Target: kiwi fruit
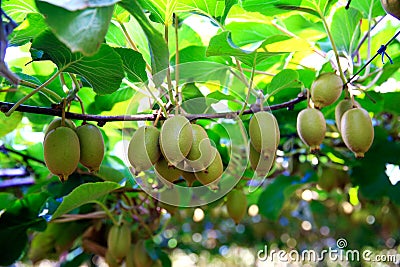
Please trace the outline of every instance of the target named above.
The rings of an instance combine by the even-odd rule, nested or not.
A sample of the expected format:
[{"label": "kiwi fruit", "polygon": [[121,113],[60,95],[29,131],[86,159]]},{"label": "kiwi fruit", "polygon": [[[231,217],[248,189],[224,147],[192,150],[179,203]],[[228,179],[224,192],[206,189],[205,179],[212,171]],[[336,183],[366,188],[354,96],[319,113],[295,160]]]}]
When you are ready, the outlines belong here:
[{"label": "kiwi fruit", "polygon": [[329,105],[335,102],[340,96],[342,91],[343,83],[340,77],[332,72],[328,72],[330,73],[325,73],[320,75],[313,83],[311,87],[311,98],[316,108],[319,109]]},{"label": "kiwi fruit", "polygon": [[400,20],[400,1],[398,0],[381,0],[381,3],[385,11],[389,14]]},{"label": "kiwi fruit", "polygon": [[44,147],[44,158],[47,168],[55,175],[59,176],[61,181],[66,181],[71,174],[75,171],[78,165],[80,158],[80,146],[79,139],[75,131],[68,127],[61,126],[50,131],[45,138],[43,145]]},{"label": "kiwi fruit", "polygon": [[182,162],[189,153],[192,146],[193,136],[192,127],[188,119],[181,115],[177,115],[173,117],[168,119],[164,123],[161,128],[160,135],[160,146],[161,152],[166,160],[167,159],[169,163],[175,166]]},{"label": "kiwi fruit", "polygon": [[128,157],[129,161],[134,168],[137,174],[141,172],[141,171],[145,171],[151,168],[159,159],[161,155],[159,144],[159,140],[160,132],[156,127],[152,126],[142,126],[135,132],[130,141],[128,148]]},{"label": "kiwi fruit", "polygon": [[[353,101],[350,99],[343,99],[336,105],[335,110],[335,117],[336,125],[340,133],[341,131],[341,119],[343,115],[346,111],[355,107],[360,107],[360,106],[357,101]],[[354,105],[356,106],[353,106]]]},{"label": "kiwi fruit", "polygon": [[319,151],[320,145],[324,139],[326,131],[326,122],[324,117],[321,111],[317,109],[311,108],[307,108],[301,111],[300,111],[297,117],[297,132],[299,136],[304,143],[309,146],[312,153]]},{"label": "kiwi fruit", "polygon": [[104,141],[102,134],[98,127],[94,125],[86,123],[76,128],[76,132],[79,138],[80,148],[80,163],[86,167],[91,172],[97,172],[99,169],[101,164],[104,157],[104,152],[105,148]]},{"label": "kiwi fruit", "polygon": [[175,181],[179,180],[182,173],[181,169],[170,164],[169,163],[165,158],[161,158],[154,166],[157,177],[161,179],[162,182],[164,179],[171,183],[175,182]]},{"label": "kiwi fruit", "polygon": [[140,267],[151,267],[153,263],[153,261],[147,252],[145,248],[145,245],[143,240],[138,240],[134,246],[133,253],[134,256],[133,257],[135,265],[135,266]]},{"label": "kiwi fruit", "polygon": [[368,113],[365,109],[361,108],[354,108],[349,110],[344,113],[341,121],[341,125],[342,137],[344,142],[349,149],[354,153],[357,158],[362,158],[372,145],[374,137],[374,130],[371,119]]},{"label": "kiwi fruit", "polygon": [[228,213],[229,215],[234,221],[237,224],[242,220],[246,213],[247,209],[247,198],[243,191],[238,189],[232,189],[227,195],[227,200],[226,204]]},{"label": "kiwi fruit", "polygon": [[273,165],[275,161],[275,153],[270,155],[266,157],[260,153],[256,151],[256,150],[250,142],[249,148],[250,146],[249,152],[249,156],[250,164],[251,168],[255,171],[258,177],[266,177]]},{"label": "kiwi fruit", "polygon": [[186,155],[187,160],[186,161],[190,167],[194,169],[195,172],[203,170],[208,166],[209,166],[214,156],[210,154],[214,151],[211,144],[206,131],[201,126],[196,124],[191,125],[192,130],[193,140],[191,148],[187,156]]},{"label": "kiwi fruit", "polygon": [[108,250],[111,255],[118,261],[119,261],[125,257],[128,253],[130,248],[131,242],[131,231],[130,227],[126,224],[123,224],[119,225],[113,225],[110,229],[108,233],[107,240]]},{"label": "kiwi fruit", "polygon": [[273,114],[265,111],[261,111],[254,114],[250,120],[249,125],[249,129],[250,141],[256,151],[262,154],[267,157],[274,153],[280,141],[280,134],[278,124]]},{"label": "kiwi fruit", "polygon": [[186,182],[188,187],[194,186],[193,185],[193,183],[198,180],[197,179],[194,173],[195,172],[183,171],[182,173],[182,177]]},{"label": "kiwi fruit", "polygon": [[213,152],[215,155],[210,165],[204,170],[197,172],[194,173],[196,178],[200,183],[204,185],[208,185],[211,189],[216,189],[218,188],[217,184],[223,173],[223,163],[220,155],[217,149],[213,147],[211,148],[216,151]]},{"label": "kiwi fruit", "polygon": [[[55,118],[54,120],[50,122],[50,123],[47,127],[46,131],[45,132],[45,136],[52,130],[58,127],[62,126],[62,122],[62,118]],[[64,120],[64,124],[63,126],[68,127],[74,130],[76,129],[76,126],[74,122],[68,119],[66,119]]]}]

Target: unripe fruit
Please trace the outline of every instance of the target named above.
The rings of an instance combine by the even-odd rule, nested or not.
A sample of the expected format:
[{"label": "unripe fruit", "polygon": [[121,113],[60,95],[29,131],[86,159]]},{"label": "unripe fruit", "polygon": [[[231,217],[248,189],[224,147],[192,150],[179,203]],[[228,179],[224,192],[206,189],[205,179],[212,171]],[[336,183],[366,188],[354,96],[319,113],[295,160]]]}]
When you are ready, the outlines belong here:
[{"label": "unripe fruit", "polygon": [[79,139],[75,131],[67,127],[63,127],[61,126],[49,132],[44,141],[44,158],[47,168],[55,175],[59,176],[61,181],[65,181],[69,178],[67,177],[74,172],[78,165],[80,157],[80,148]]},{"label": "unripe fruit", "polygon": [[105,260],[107,263],[109,267],[117,267],[121,266],[121,265],[115,257],[111,254],[109,250],[107,250],[105,256]]},{"label": "unripe fruit", "polygon": [[181,115],[177,115],[165,121],[161,129],[160,136],[160,145],[161,151],[163,155],[172,165],[176,166],[182,161],[183,161],[188,154],[191,148],[193,140],[192,128],[190,123],[188,119]]},{"label": "unripe fruit", "polygon": [[245,215],[247,210],[247,198],[245,194],[244,194],[242,190],[234,189],[228,193],[227,198],[227,204],[226,202],[227,210],[229,215],[235,222],[237,224],[240,222]]},{"label": "unripe fruit", "polygon": [[397,18],[398,19],[400,19],[400,1],[398,0],[381,0],[381,3],[386,12],[391,15]]},{"label": "unripe fruit", "polygon": [[163,178],[164,179],[171,183],[175,181],[179,180],[180,177],[182,173],[182,170],[174,166],[170,165],[166,159],[162,158],[154,165],[156,174],[163,182]]},{"label": "unripe fruit", "polygon": [[257,152],[251,143],[250,145],[249,156],[250,164],[251,168],[256,172],[257,176],[262,177],[266,177],[269,172],[275,161],[275,153],[270,155],[266,157]]},{"label": "unripe fruit", "polygon": [[218,188],[217,184],[223,173],[223,163],[220,155],[217,149],[213,147],[213,149],[216,151],[212,153],[215,154],[215,155],[212,162],[211,163],[205,170],[199,172],[195,172],[195,176],[198,181],[204,185],[208,185],[212,189],[216,189]]},{"label": "unripe fruit", "polygon": [[368,113],[365,109],[361,108],[353,108],[353,109],[346,111],[343,116],[341,122],[342,138],[348,148],[354,153],[357,158],[361,158],[364,157],[364,153],[368,151],[372,144],[374,137],[374,130],[371,119]]},{"label": "unripe fruit", "polygon": [[350,99],[344,99],[338,103],[335,108],[335,119],[338,130],[341,132],[341,119],[344,113],[348,110],[352,109],[353,107],[353,103],[357,106],[355,107],[360,107],[360,105],[355,100],[354,102]]},{"label": "unripe fruit", "polygon": [[135,132],[130,141],[128,149],[128,157],[129,161],[134,168],[137,173],[147,170],[152,166],[159,160],[161,153],[159,145],[159,141],[160,131],[156,127],[152,126],[142,126]]},{"label": "unripe fruit", "polygon": [[311,98],[313,102],[315,107],[319,109],[329,105],[335,102],[340,96],[342,91],[343,83],[340,77],[334,73],[325,73],[320,75],[313,83],[311,87]]},{"label": "unripe fruit", "polygon": [[76,129],[76,132],[79,138],[80,148],[81,153],[80,154],[80,163],[86,167],[91,172],[95,172],[99,170],[101,164],[104,157],[104,151],[105,149],[104,140],[100,130],[94,125],[90,124],[83,124]]},{"label": "unripe fruit", "polygon": [[126,254],[125,265],[127,267],[136,267],[134,260],[134,251],[135,245],[133,244],[131,244],[130,249],[127,255]]},{"label": "unripe fruit", "polygon": [[[50,122],[50,123],[47,128],[45,132],[45,136],[52,130],[58,127],[62,126],[62,118],[57,118]],[[75,123],[72,121],[68,119],[66,119],[64,120],[65,124],[64,127],[68,127],[74,130],[76,129]]]},{"label": "unripe fruit", "polygon": [[186,181],[187,185],[187,186],[191,187],[195,181],[197,181],[196,177],[194,173],[195,172],[183,171],[182,174],[183,179]]},{"label": "unripe fruit", "polygon": [[134,258],[135,266],[138,267],[150,267],[153,263],[153,261],[148,254],[145,248],[143,240],[139,240],[134,246]]},{"label": "unripe fruit", "polygon": [[320,145],[324,139],[326,130],[326,122],[322,112],[316,109],[311,108],[307,108],[299,112],[297,119],[297,131],[299,136],[304,143],[310,146],[311,152],[315,152],[320,149]]},{"label": "unripe fruit", "polygon": [[213,155],[210,154],[214,151],[211,144],[206,131],[201,126],[196,124],[192,124],[191,127],[192,127],[193,139],[192,145],[188,155],[187,156],[187,162],[190,167],[193,168],[195,172],[203,170],[210,165]]},{"label": "unripe fruit", "polygon": [[108,235],[107,241],[108,249],[109,253],[118,261],[119,261],[125,257],[128,253],[130,248],[131,242],[131,230],[129,226],[125,224],[121,224],[123,225],[113,225],[110,229]]},{"label": "unripe fruit", "polygon": [[266,157],[274,153],[280,141],[280,134],[278,124],[275,117],[270,113],[265,111],[261,111],[254,114],[249,123],[249,131],[250,139],[251,143],[256,151],[262,154]]}]

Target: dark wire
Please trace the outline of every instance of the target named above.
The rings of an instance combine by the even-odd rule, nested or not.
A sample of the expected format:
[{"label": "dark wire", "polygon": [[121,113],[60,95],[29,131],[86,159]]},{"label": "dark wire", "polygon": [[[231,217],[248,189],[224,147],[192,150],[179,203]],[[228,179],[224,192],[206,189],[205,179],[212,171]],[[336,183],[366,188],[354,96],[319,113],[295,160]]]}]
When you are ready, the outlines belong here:
[{"label": "dark wire", "polygon": [[400,31],[399,30],[385,45],[381,45],[377,52],[367,63],[363,65],[363,67],[356,72],[347,82],[346,84],[348,84],[359,74],[375,59],[378,55],[381,55],[382,57],[382,61],[384,64],[384,56],[386,56],[389,60],[391,64],[393,64],[393,60],[390,57],[386,52],[387,46],[400,35]]}]

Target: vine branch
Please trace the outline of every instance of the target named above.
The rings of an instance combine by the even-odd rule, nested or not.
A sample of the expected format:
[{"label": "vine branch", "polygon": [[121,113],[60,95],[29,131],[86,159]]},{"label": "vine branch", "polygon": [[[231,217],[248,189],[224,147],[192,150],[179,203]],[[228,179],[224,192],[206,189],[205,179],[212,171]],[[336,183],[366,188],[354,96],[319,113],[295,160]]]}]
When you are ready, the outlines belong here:
[{"label": "vine branch", "polygon": [[[106,122],[119,121],[155,121],[158,116],[161,121],[166,119],[165,115],[159,114],[156,110],[151,114],[122,115],[109,116],[73,113],[71,112],[65,112],[65,118],[71,119],[91,121],[96,121],[99,126],[104,126]],[[25,105],[19,105],[16,109],[16,111],[30,113],[55,116],[62,117],[62,110],[58,107],[51,108]],[[236,111],[232,112],[228,112],[211,114],[187,114],[185,115],[189,120],[202,119],[231,118],[239,115],[240,111]],[[286,102],[265,107],[264,110],[277,110],[286,108],[291,109],[297,104],[307,99],[306,95],[304,93],[300,93],[297,97]],[[15,104],[7,102],[0,102],[0,111],[4,113],[8,112]],[[243,115],[253,114],[254,113],[260,111],[260,107],[257,105],[252,105],[251,108],[244,111]]]}]

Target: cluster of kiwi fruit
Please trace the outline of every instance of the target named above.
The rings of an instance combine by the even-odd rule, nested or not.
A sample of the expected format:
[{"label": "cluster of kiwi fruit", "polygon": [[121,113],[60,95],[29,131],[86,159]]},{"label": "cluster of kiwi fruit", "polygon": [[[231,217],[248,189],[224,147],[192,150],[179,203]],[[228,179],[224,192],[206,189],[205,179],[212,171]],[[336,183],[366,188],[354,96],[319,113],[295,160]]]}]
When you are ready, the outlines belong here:
[{"label": "cluster of kiwi fruit", "polygon": [[84,123],[78,127],[70,119],[56,118],[48,126],[45,135],[43,144],[44,148],[44,159],[47,167],[53,174],[58,176],[62,182],[67,180],[70,175],[74,172],[80,163],[87,168],[90,172],[94,172],[98,171],[104,156],[104,142],[103,137],[100,131],[95,125]]},{"label": "cluster of kiwi fruit", "polygon": [[[311,87],[311,99],[314,104],[314,108],[309,107],[299,112],[297,119],[297,132],[302,141],[310,147],[311,152],[319,152],[320,146],[324,139],[326,131],[326,121],[320,109],[336,102],[342,93],[343,83],[340,77],[334,73],[322,73],[313,83]],[[362,158],[372,145],[374,135],[374,131],[371,118],[366,110],[361,107],[354,99],[345,98],[338,103],[335,108],[335,118],[337,127],[346,146],[354,153],[357,158]]]},{"label": "cluster of kiwi fruit", "polygon": [[150,257],[146,251],[145,247],[144,240],[139,240],[134,243],[132,242],[131,229],[128,224],[122,223],[117,225],[114,225],[109,229],[107,237],[107,250],[105,255],[105,259],[109,266],[121,266],[123,261],[125,262],[125,266],[130,267],[130,266],[145,267],[161,266],[161,261],[155,261]]},{"label": "cluster of kiwi fruit", "polygon": [[188,186],[192,186],[195,181],[199,181],[201,184],[206,185],[213,189],[217,189],[219,180],[223,172],[223,164],[222,159],[218,151],[212,144],[204,128],[199,125],[190,123],[188,119],[182,115],[176,115],[164,121],[160,130],[154,126],[142,126],[137,129],[130,140],[128,148],[128,159],[136,174],[149,169],[154,165],[155,173],[159,179],[168,186],[182,177],[186,182]]}]

